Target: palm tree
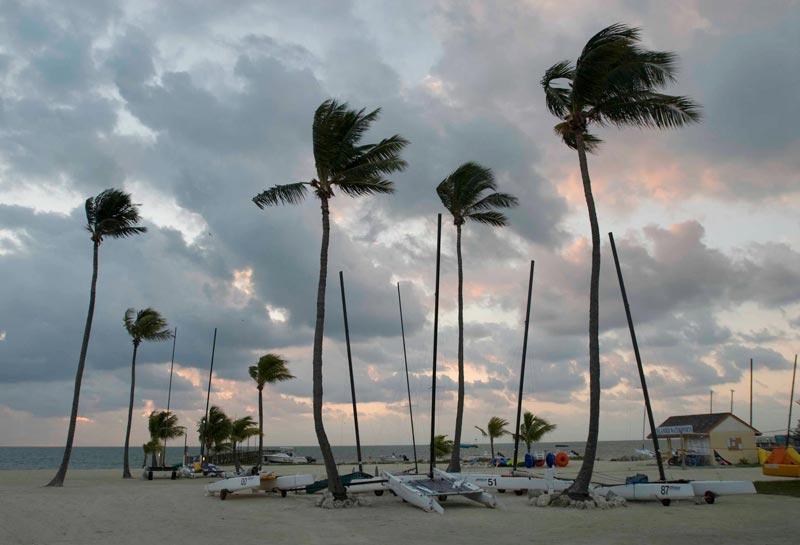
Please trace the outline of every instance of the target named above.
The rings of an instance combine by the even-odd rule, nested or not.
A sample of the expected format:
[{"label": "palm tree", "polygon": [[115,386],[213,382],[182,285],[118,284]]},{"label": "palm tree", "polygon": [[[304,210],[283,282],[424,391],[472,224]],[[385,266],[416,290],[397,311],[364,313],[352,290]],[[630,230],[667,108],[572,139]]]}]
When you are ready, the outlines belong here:
[{"label": "palm tree", "polygon": [[568,147],[577,151],[591,227],[592,243],[592,260],[590,285],[589,340],[590,414],[585,457],[578,475],[568,492],[571,498],[587,498],[596,453],[600,406],[599,311],[600,238],[586,155],[596,150],[601,140],[589,131],[590,125],[623,127],[630,125],[645,128],[676,128],[700,120],[700,108],[691,98],[663,94],[658,91],[675,80],[676,55],[670,52],[650,51],[639,46],[640,30],[621,24],[614,24],[600,31],[589,40],[574,65],[569,61],[562,61],[547,69],[542,81],[548,110],[562,121],[553,128]]},{"label": "palm tree", "polygon": [[251,416],[246,416],[233,421],[231,427],[230,437],[232,448],[235,468],[238,473],[241,469],[238,456],[237,446],[248,438],[256,435],[260,435],[260,431],[255,422]]},{"label": "palm tree", "polygon": [[526,410],[523,416],[523,421],[520,425],[518,437],[526,444],[527,452],[530,453],[532,443],[540,441],[543,436],[557,428],[556,424],[551,424],[544,419]]},{"label": "palm tree", "polygon": [[322,235],[315,329],[313,348],[313,409],[315,430],[326,468],[329,489],[337,500],[346,498],[346,492],[340,481],[334,457],[323,425],[322,414],[323,393],[322,362],[329,235],[329,202],[337,190],[351,197],[393,193],[393,183],[384,176],[404,170],[406,163],[399,157],[408,142],[397,134],[374,144],[361,144],[360,140],[379,115],[380,108],[368,113],[348,109],[348,104],[327,100],[317,108],[312,125],[313,149],[317,176],[310,181],[275,186],[255,196],[253,200],[259,208],[281,204],[297,204],[304,199],[310,186],[320,201],[322,220]]},{"label": "palm tree", "polygon": [[453,446],[453,440],[446,440],[447,435],[436,435],[434,439],[434,449],[435,457],[438,458],[450,454],[452,450]]},{"label": "palm tree", "polygon": [[99,248],[105,238],[124,238],[145,232],[146,228],[137,225],[140,220],[137,205],[133,204],[129,194],[116,189],[109,189],[102,192],[95,197],[87,199],[85,203],[85,210],[87,221],[87,228],[90,233],[93,246],[93,270],[91,282],[89,305],[76,375],[71,412],[65,449],[61,463],[56,474],[47,486],[62,486],[66,475],[71,454],[78,414],[80,392],[93,319],[97,286]]},{"label": "palm tree", "polygon": [[157,442],[164,441],[164,446],[160,447],[161,460],[159,465],[163,466],[164,456],[167,440],[176,438],[185,435],[185,427],[177,425],[178,417],[169,411],[152,411],[148,418],[148,429],[152,440]]},{"label": "palm tree", "polygon": [[163,341],[171,338],[172,334],[165,319],[155,310],[149,307],[137,312],[134,308],[127,309],[124,318],[124,326],[128,333],[132,337],[133,349],[131,368],[131,382],[128,414],[124,448],[124,461],[123,478],[131,478],[128,453],[134,401],[135,385],[135,367],[138,348],[142,341]]},{"label": "palm tree", "polygon": [[448,471],[460,472],[460,447],[465,393],[464,380],[464,332],[463,309],[463,269],[461,247],[462,226],[468,220],[496,227],[501,227],[507,225],[507,217],[495,209],[511,207],[517,205],[517,199],[510,194],[495,192],[496,185],[492,171],[476,163],[468,162],[460,166],[437,186],[437,192],[445,208],[452,214],[457,232],[456,244],[458,271],[458,389],[454,445]]},{"label": "palm tree", "polygon": [[266,384],[272,384],[289,380],[295,378],[289,371],[287,367],[288,361],[280,355],[270,353],[261,357],[256,365],[250,366],[248,370],[249,374],[257,384],[257,389],[259,393],[259,441],[258,460],[257,465],[261,466],[263,455],[263,389]]},{"label": "palm tree", "polygon": [[488,422],[486,430],[477,426],[474,427],[479,430],[484,437],[489,437],[491,456],[495,457],[494,443],[494,439],[502,437],[502,436],[512,434],[504,428],[509,425],[508,421],[499,417],[493,416]]},{"label": "palm tree", "polygon": [[152,461],[151,465],[155,466],[156,462],[155,458],[157,453],[161,452],[163,448],[157,439],[152,439],[147,443],[143,444],[143,450],[144,454],[143,463],[143,467],[145,467],[147,462],[147,455],[150,454],[152,455]]},{"label": "palm tree", "polygon": [[221,408],[217,406],[211,406],[208,415],[208,426],[206,426],[206,420],[205,415],[200,421],[198,425],[198,431],[200,440],[204,445],[207,452],[210,452],[213,446],[215,453],[226,449],[228,445],[226,442],[229,438],[231,433],[232,423],[231,419],[227,416]]}]

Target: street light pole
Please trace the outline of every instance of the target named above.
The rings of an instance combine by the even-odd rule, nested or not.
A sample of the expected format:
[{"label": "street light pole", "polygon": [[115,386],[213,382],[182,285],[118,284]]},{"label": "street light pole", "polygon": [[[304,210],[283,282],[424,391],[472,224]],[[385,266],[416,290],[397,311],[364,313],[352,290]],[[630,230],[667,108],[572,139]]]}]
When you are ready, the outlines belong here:
[{"label": "street light pole", "polygon": [[730,390],[731,394],[730,405],[730,411],[732,415],[733,413],[733,405],[734,389],[732,389]]}]

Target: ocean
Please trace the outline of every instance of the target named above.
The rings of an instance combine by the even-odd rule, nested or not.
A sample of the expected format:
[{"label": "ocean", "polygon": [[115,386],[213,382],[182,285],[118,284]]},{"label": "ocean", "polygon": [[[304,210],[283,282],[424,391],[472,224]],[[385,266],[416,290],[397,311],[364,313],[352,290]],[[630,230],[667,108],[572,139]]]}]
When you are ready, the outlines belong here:
[{"label": "ocean", "polygon": [[[63,447],[0,447],[0,470],[39,469],[57,469],[63,454]],[[70,469],[106,469],[121,468],[123,457],[123,447],[73,447],[70,463]],[[413,461],[413,445],[362,445],[362,456],[365,464],[376,462],[382,456],[406,456]],[[635,450],[642,447],[641,440],[628,440],[624,441],[599,441],[597,459],[604,460],[633,455]],[[568,453],[574,451],[583,454],[585,442],[561,442],[557,443],[536,443],[531,450],[538,451],[558,452],[562,450]],[[357,462],[356,446],[332,446],[334,455],[339,465],[349,465]],[[166,462],[171,465],[182,461],[184,446],[167,446]],[[295,448],[295,455],[310,456],[321,462],[321,454],[318,446],[299,446]],[[467,459],[489,452],[489,443],[479,443],[477,448],[462,449],[462,458]],[[129,449],[131,467],[140,467],[143,460],[143,453],[140,447]],[[513,456],[513,443],[495,443],[495,450],[508,457]],[[417,458],[427,459],[428,445],[417,445]],[[190,455],[199,455],[199,447],[194,446],[188,449]],[[520,443],[520,458],[522,458],[525,451],[525,445]],[[666,441],[661,441],[661,451],[666,452]],[[652,442],[647,442],[644,448],[652,448]],[[265,449],[274,447],[265,445]]]}]

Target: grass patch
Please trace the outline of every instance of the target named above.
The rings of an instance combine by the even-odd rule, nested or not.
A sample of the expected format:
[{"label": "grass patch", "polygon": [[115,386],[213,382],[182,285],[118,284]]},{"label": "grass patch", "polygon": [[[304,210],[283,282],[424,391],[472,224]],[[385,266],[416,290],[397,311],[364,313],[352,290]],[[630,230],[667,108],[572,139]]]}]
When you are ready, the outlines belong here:
[{"label": "grass patch", "polygon": [[793,480],[791,481],[756,481],[753,483],[756,489],[757,493],[761,494],[778,495],[800,497],[800,480]]}]

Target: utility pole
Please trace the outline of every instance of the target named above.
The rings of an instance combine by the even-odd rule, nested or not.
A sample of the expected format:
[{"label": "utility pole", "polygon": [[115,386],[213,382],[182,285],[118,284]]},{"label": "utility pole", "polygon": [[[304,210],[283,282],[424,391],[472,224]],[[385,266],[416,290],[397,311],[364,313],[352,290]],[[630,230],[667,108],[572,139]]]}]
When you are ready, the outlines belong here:
[{"label": "utility pole", "polygon": [[710,408],[709,413],[712,414],[713,412],[713,390],[710,390]]},{"label": "utility pole", "polygon": [[753,421],[753,360],[751,357],[750,362],[750,414],[749,423],[752,428]]},{"label": "utility pole", "polygon": [[730,413],[733,414],[733,403],[734,393],[734,389],[731,389],[730,392],[731,392],[730,405]]}]

